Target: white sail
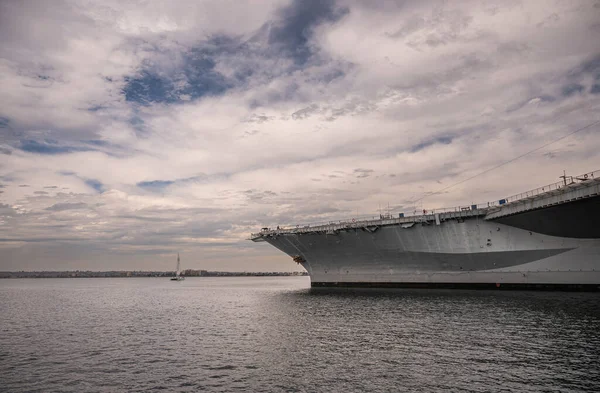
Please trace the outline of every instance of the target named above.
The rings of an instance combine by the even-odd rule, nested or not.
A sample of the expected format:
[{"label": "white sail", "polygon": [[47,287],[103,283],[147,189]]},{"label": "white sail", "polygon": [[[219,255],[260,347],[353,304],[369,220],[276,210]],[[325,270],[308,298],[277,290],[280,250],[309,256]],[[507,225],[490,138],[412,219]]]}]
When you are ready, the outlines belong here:
[{"label": "white sail", "polygon": [[177,256],[177,260],[176,275],[170,279],[173,281],[179,281],[184,280],[184,276],[181,275],[180,262],[180,257],[178,252]]}]

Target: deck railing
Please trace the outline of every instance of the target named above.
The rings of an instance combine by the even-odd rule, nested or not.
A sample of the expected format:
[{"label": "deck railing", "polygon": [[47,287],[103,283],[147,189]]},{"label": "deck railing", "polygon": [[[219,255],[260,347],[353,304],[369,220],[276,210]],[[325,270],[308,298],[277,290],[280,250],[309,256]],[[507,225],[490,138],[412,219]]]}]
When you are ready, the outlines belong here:
[{"label": "deck railing", "polygon": [[540,195],[559,190],[569,189],[575,187],[579,184],[600,179],[600,169],[577,176],[567,176],[561,181],[557,182],[498,200],[476,204],[464,205],[446,208],[439,208],[428,210],[418,211],[414,211],[412,215],[402,216],[387,214],[383,214],[378,217],[371,215],[361,215],[350,219],[335,221],[325,221],[316,223],[279,226],[276,228],[263,228],[259,233],[251,234],[251,238],[258,237],[262,234],[269,233],[283,233],[287,232],[319,230],[327,228],[334,228],[377,225],[385,222],[393,220],[394,223],[411,222],[428,219],[434,219],[435,214],[467,212],[477,210],[481,212],[486,211],[491,208],[501,207],[508,204],[532,199]]},{"label": "deck railing", "polygon": [[541,194],[551,191],[562,189],[571,186],[572,184],[576,184],[600,178],[600,170],[596,170],[598,171],[589,172],[579,176],[567,176],[561,181],[557,182],[541,187],[511,196],[506,198],[506,202],[512,202],[517,201],[523,199],[534,197]]}]

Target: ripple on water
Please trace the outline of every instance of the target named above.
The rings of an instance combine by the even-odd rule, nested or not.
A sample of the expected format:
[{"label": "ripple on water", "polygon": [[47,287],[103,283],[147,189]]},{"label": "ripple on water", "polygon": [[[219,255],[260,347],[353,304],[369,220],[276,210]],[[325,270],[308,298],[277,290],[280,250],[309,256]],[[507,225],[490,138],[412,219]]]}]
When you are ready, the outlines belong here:
[{"label": "ripple on water", "polygon": [[453,391],[484,392],[495,390],[527,392],[560,391],[600,391],[600,294],[579,293],[496,292],[429,290],[310,290],[307,277],[295,278],[192,278],[176,284],[160,279],[5,280],[0,287],[1,316],[0,323],[0,374],[3,380],[1,391],[17,392],[46,391],[80,392],[85,391],[300,391]]}]

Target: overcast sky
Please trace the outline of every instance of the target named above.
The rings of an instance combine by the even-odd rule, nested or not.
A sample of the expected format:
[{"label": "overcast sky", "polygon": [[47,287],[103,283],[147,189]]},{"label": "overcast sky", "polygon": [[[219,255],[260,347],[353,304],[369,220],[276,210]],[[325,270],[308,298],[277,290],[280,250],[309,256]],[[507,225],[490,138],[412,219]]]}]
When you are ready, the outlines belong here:
[{"label": "overcast sky", "polygon": [[2,0],[0,10],[0,270],[128,270],[174,270],[176,253],[181,252],[183,268],[238,271],[287,271],[300,269],[289,257],[265,243],[247,242],[248,235],[264,226],[296,224],[378,215],[380,206],[395,213],[491,201],[560,180],[563,169],[572,175],[600,169],[600,128],[597,124],[510,164],[415,203],[425,193],[437,191],[600,120],[600,1],[288,1],[152,1],[102,0],[42,1]]}]

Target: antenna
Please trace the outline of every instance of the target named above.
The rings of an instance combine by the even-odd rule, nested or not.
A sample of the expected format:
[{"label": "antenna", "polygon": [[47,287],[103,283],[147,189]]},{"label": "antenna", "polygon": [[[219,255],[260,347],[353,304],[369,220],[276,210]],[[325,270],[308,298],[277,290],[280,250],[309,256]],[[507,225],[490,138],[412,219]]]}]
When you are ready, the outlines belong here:
[{"label": "antenna", "polygon": [[567,171],[563,170],[563,176],[559,176],[559,178],[562,178],[564,182],[564,186],[568,185],[567,184],[566,180],[567,176],[566,177],[566,172]]}]

